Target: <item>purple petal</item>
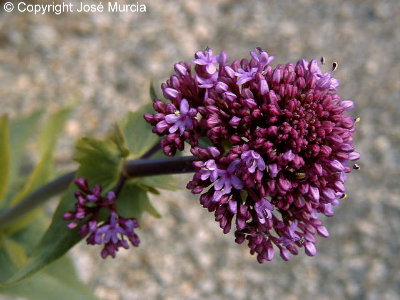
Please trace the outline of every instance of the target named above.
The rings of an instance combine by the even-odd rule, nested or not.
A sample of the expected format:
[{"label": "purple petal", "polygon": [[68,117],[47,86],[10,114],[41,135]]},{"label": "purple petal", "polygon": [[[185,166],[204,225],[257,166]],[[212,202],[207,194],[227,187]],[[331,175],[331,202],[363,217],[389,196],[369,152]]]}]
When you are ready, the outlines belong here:
[{"label": "purple petal", "polygon": [[183,65],[179,63],[178,63],[174,65],[175,70],[178,74],[183,75],[187,75],[188,73],[188,72],[187,68]]},{"label": "purple petal", "polygon": [[269,262],[270,261],[274,258],[275,252],[275,251],[272,245],[269,245],[267,248],[266,258]]},{"label": "purple petal", "polygon": [[338,160],[334,160],[330,162],[330,166],[335,170],[340,172],[344,171],[345,168],[344,167]]},{"label": "purple petal", "polygon": [[318,65],[318,62],[314,59],[312,59],[309,64],[308,67],[309,70],[313,73],[317,74],[321,74],[321,71]]},{"label": "purple petal", "polygon": [[335,193],[333,189],[329,188],[324,188],[322,191],[323,196],[327,199],[330,200],[334,200],[335,198]]},{"label": "purple petal", "polygon": [[189,104],[187,100],[186,99],[182,99],[180,105],[180,112],[182,115],[186,115],[189,111]]},{"label": "purple petal", "polygon": [[233,185],[235,189],[240,190],[243,188],[243,184],[240,179],[236,176],[232,176],[231,180],[231,184]]},{"label": "purple petal", "polygon": [[327,216],[333,216],[334,214],[333,206],[329,203],[328,204],[324,204],[323,209],[323,213]]},{"label": "purple petal", "polygon": [[192,119],[188,118],[186,118],[182,124],[183,130],[187,129],[192,130],[193,128],[193,123]]},{"label": "purple petal", "polygon": [[240,162],[240,159],[235,159],[237,160],[232,161],[229,166],[227,170],[230,173],[232,173],[236,171],[237,167]]},{"label": "purple petal", "polygon": [[208,63],[206,67],[206,71],[210,74],[214,74],[217,70],[216,66],[212,63]]},{"label": "purple petal", "polygon": [[317,187],[311,186],[309,188],[309,194],[315,202],[319,201],[320,196],[319,189]]},{"label": "purple petal", "polygon": [[280,255],[283,260],[288,261],[290,260],[290,254],[289,252],[286,248],[280,247]]},{"label": "purple petal", "polygon": [[360,153],[356,152],[351,152],[349,155],[349,160],[353,161],[361,159],[360,158]]},{"label": "purple petal", "polygon": [[330,234],[329,233],[327,229],[323,226],[319,226],[317,227],[317,231],[321,236],[325,237],[329,237]]},{"label": "purple petal", "polygon": [[255,162],[252,163],[254,164],[250,165],[252,166],[248,168],[248,170],[250,173],[254,173],[256,169],[257,166]]},{"label": "purple petal", "polygon": [[305,253],[309,256],[314,256],[318,253],[317,252],[316,248],[314,244],[310,242],[305,242]]},{"label": "purple petal", "polygon": [[229,122],[230,125],[235,127],[238,126],[241,120],[241,118],[234,116],[233,116],[231,120]]},{"label": "purple petal", "polygon": [[277,175],[279,171],[278,170],[278,165],[276,164],[271,164],[267,167],[269,167],[269,171],[271,178],[275,178]]},{"label": "purple petal", "polygon": [[321,165],[322,164],[314,163],[314,167],[317,175],[321,176],[323,173],[323,169]]},{"label": "purple petal", "polygon": [[237,202],[233,200],[231,200],[228,202],[229,208],[229,210],[232,212],[230,213],[236,214],[237,212]]},{"label": "purple petal", "polygon": [[278,181],[278,183],[282,190],[287,191],[291,188],[291,184],[289,180],[283,177],[280,177]]},{"label": "purple petal", "polygon": [[234,78],[236,72],[230,67],[229,66],[225,66],[225,68],[224,68],[226,73],[227,73],[230,78]]},{"label": "purple petal", "polygon": [[275,69],[274,73],[273,74],[273,81],[279,83],[282,77],[282,73],[280,69]]},{"label": "purple petal", "polygon": [[165,116],[165,121],[169,124],[174,124],[182,117],[179,115],[173,114],[169,114]]},{"label": "purple petal", "polygon": [[72,222],[67,225],[67,226],[69,229],[73,229],[77,227],[79,225],[75,222]]},{"label": "purple petal", "polygon": [[167,88],[162,92],[164,92],[164,96],[168,99],[176,99],[178,97],[180,92],[172,88]]},{"label": "purple petal", "polygon": [[192,60],[192,62],[198,65],[207,65],[208,63],[208,62],[201,58],[197,59]]},{"label": "purple petal", "polygon": [[345,191],[345,187],[343,183],[344,182],[338,181],[337,180],[334,184],[335,187],[337,191],[342,192],[340,193],[344,193]]},{"label": "purple petal", "polygon": [[265,164],[264,160],[261,158],[257,161],[257,167],[260,171],[264,171],[266,167]]},{"label": "purple petal", "polygon": [[221,178],[215,182],[214,189],[218,191],[221,190],[225,183],[225,180]]},{"label": "purple petal", "polygon": [[215,147],[211,146],[213,147],[208,147],[208,149],[211,155],[215,158],[219,156],[220,155],[220,151]]},{"label": "purple petal", "polygon": [[354,102],[351,100],[345,100],[343,101],[339,104],[347,110],[353,109],[354,107]]},{"label": "purple petal", "polygon": [[216,170],[217,168],[216,164],[214,160],[210,159],[211,160],[206,161],[205,166],[208,170]]},{"label": "purple petal", "polygon": [[156,124],[156,128],[158,133],[162,133],[169,127],[168,123],[164,120],[161,121]]},{"label": "purple petal", "polygon": [[219,191],[215,191],[212,197],[212,201],[215,202],[219,202],[223,195],[223,192]]},{"label": "purple petal", "polygon": [[294,155],[292,151],[293,150],[290,150],[288,151],[282,155],[282,158],[287,161],[289,161],[289,162],[293,160],[295,156]]},{"label": "purple petal", "polygon": [[215,182],[215,181],[218,177],[218,172],[219,171],[215,170],[211,172],[210,180],[211,182]]},{"label": "purple petal", "polygon": [[181,135],[183,134],[186,128],[185,123],[186,122],[178,122],[176,123],[180,125],[178,125],[179,127],[179,131]]},{"label": "purple petal", "polygon": [[201,174],[200,176],[201,180],[205,181],[206,180],[210,177],[211,172],[207,170],[200,170]]},{"label": "purple petal", "polygon": [[267,81],[264,79],[260,81],[260,91],[261,95],[266,95],[269,91],[269,87]]},{"label": "purple petal", "polygon": [[224,186],[224,194],[229,194],[231,193],[232,185],[231,180],[225,179]]},{"label": "purple petal", "polygon": [[169,129],[169,133],[174,133],[178,130],[179,126],[178,122],[176,123],[171,127]]}]

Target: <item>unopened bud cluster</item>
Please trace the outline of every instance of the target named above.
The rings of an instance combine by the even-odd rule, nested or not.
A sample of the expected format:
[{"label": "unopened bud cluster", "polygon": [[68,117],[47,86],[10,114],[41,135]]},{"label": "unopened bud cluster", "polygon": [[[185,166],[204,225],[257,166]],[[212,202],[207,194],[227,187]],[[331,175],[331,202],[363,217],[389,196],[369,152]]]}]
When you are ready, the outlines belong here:
[{"label": "unopened bud cluster", "polygon": [[[87,180],[83,178],[76,178],[75,183],[79,190],[74,194],[77,200],[74,211],[65,213],[64,220],[72,220],[67,226],[70,230],[79,227],[79,236],[82,238],[88,236],[86,240],[88,244],[95,245],[104,245],[101,255],[104,259],[108,256],[115,258],[117,251],[121,248],[129,249],[129,242],[134,246],[138,246],[140,242],[139,238],[135,232],[135,228],[139,227],[137,220],[133,218],[126,219],[118,214],[116,204],[116,194],[112,191],[108,192],[106,196],[102,196],[102,186],[96,185],[90,190]],[[103,213],[107,215],[106,220],[101,220]]]}]

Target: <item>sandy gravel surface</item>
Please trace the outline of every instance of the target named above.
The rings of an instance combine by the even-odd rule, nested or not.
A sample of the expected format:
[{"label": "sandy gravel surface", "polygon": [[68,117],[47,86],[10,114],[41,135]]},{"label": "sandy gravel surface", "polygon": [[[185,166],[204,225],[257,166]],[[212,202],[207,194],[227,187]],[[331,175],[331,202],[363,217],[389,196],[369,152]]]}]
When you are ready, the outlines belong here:
[{"label": "sandy gravel surface", "polygon": [[[58,159],[64,166],[71,153],[71,142],[83,133],[103,134],[109,126],[126,112],[149,100],[147,93],[149,81],[162,82],[170,75],[174,61],[191,59],[194,51],[209,46],[218,51],[225,49],[234,57],[245,56],[250,49],[261,46],[277,56],[275,63],[325,56],[329,62],[339,61],[339,68],[335,75],[341,82],[340,94],[356,102],[355,116],[361,117],[356,138],[356,146],[362,154],[361,170],[351,175],[348,184],[348,197],[327,222],[332,238],[319,240],[319,256],[310,258],[302,254],[287,263],[279,259],[259,266],[245,245],[235,245],[232,235],[224,236],[212,216],[198,204],[198,198],[185,191],[163,193],[161,197],[154,198],[154,204],[165,217],[160,220],[145,216],[140,233],[142,243],[140,248],[124,252],[115,260],[101,261],[96,250],[81,244],[72,251],[84,280],[101,299],[388,299],[400,298],[400,83],[400,4],[399,0],[319,1],[303,0],[247,1],[207,1],[183,0],[177,1],[147,0],[147,13],[96,13],[34,16],[30,14],[0,12],[0,113],[9,112],[15,117],[41,107],[49,110],[79,100],[79,104],[68,124],[67,134],[60,143]],[[183,187],[189,177],[180,176]]]}]

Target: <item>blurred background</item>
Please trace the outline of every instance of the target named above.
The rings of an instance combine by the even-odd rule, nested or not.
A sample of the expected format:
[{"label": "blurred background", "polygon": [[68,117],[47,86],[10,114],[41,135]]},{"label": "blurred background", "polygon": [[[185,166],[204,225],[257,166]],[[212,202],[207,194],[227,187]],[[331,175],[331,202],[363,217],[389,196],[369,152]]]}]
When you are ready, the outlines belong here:
[{"label": "blurred background", "polygon": [[[321,0],[278,0],[274,1],[240,0],[180,0],[176,1],[142,0],[147,7],[146,13],[75,13],[35,15],[31,13],[4,13],[2,0],[0,16],[0,113],[10,113],[14,119],[40,108],[51,111],[69,103],[79,101],[60,144],[57,159],[61,167],[70,168],[73,141],[85,133],[101,135],[127,112],[150,100],[148,94],[149,81],[153,80],[157,85],[168,78],[176,61],[192,59],[194,52],[209,46],[216,51],[227,50],[231,58],[248,57],[248,51],[259,45],[276,56],[275,63],[325,57],[328,63],[336,61],[340,64],[335,76],[341,81],[340,92],[344,99],[353,99],[357,105],[353,116],[361,117],[356,136],[356,147],[362,153],[361,170],[353,173],[348,182],[348,196],[326,224],[332,236],[328,239],[320,238],[318,245],[319,253],[314,259],[302,254],[288,262],[278,259],[260,266],[245,245],[235,245],[233,235],[224,235],[212,216],[198,204],[198,198],[187,191],[166,192],[152,201],[165,218],[159,220],[146,215],[139,232],[142,241],[140,248],[121,252],[115,260],[101,260],[97,249],[81,243],[71,251],[83,279],[101,299],[379,299],[400,299],[400,86],[400,0]],[[183,187],[190,176],[179,176]],[[26,1],[31,4],[52,2]],[[118,3],[137,3],[119,0]]]}]

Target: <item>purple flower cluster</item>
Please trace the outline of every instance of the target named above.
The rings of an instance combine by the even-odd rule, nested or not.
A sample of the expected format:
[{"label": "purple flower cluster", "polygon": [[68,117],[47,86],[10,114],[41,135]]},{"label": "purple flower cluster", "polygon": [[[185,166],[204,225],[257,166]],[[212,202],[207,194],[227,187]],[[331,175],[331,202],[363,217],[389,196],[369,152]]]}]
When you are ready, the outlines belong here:
[{"label": "purple flower cluster", "polygon": [[[79,189],[75,194],[77,201],[74,211],[65,213],[64,220],[73,220],[67,226],[70,230],[80,226],[79,233],[80,237],[83,238],[89,235],[86,240],[88,244],[95,245],[104,245],[101,255],[104,259],[108,256],[115,258],[116,254],[120,247],[127,249],[129,248],[128,240],[134,246],[138,246],[140,242],[139,238],[135,232],[135,228],[139,227],[137,220],[133,218],[126,219],[118,215],[116,208],[116,196],[114,192],[108,192],[106,197],[101,195],[102,191],[101,186],[97,185],[90,189],[87,181],[83,178],[76,178],[75,183]],[[104,209],[110,214],[105,221],[99,221],[100,215],[102,209]],[[83,220],[83,225],[79,225]]]},{"label": "purple flower cluster", "polygon": [[155,114],[145,114],[145,119],[154,126],[153,131],[164,138],[162,142],[164,153],[171,156],[178,150],[183,150],[185,141],[190,144],[192,154],[200,159],[194,163],[196,171],[188,187],[194,194],[201,194],[200,203],[214,214],[225,234],[230,231],[234,219],[236,242],[241,243],[247,240],[251,253],[256,255],[260,263],[272,260],[277,249],[284,260],[289,260],[291,255],[297,255],[302,247],[306,254],[312,256],[316,254],[316,234],[327,238],[329,234],[318,214],[329,216],[334,214],[333,209],[345,195],[344,185],[348,173],[352,171],[354,161],[360,158],[353,145],[354,119],[344,113],[355,105],[352,100],[343,100],[336,91],[339,84],[330,72],[322,72],[316,60],[307,61],[303,59],[294,64],[290,63],[273,67],[269,64],[275,58],[260,48],[250,52],[251,59],[236,60],[229,64],[226,52],[214,56],[211,49],[196,52],[193,67],[187,61],[175,64],[175,74],[161,86],[168,103],[160,99],[154,99]]}]

